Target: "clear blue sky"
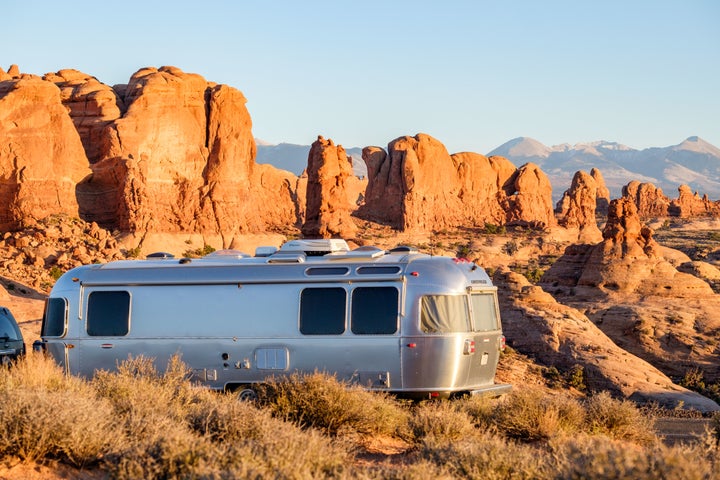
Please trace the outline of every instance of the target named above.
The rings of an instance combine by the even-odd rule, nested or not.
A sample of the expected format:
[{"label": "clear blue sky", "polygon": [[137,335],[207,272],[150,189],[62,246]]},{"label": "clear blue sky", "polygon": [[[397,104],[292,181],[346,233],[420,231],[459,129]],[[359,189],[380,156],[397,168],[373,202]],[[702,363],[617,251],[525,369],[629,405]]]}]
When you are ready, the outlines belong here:
[{"label": "clear blue sky", "polygon": [[255,137],[268,141],[310,144],[319,133],[347,147],[386,144],[396,137],[425,132],[444,142],[450,152],[471,151],[485,153],[515,137],[528,136],[548,145],[599,140],[616,141],[635,148],[674,145],[695,134],[720,147],[720,0],[578,0],[440,1],[368,0],[302,1],[218,0],[211,2],[176,0],[73,1],[3,0],[0,66],[6,70],[15,62],[24,73],[42,74],[66,68],[81,70],[108,84],[125,83],[140,67],[170,65],[240,89],[247,97]]}]

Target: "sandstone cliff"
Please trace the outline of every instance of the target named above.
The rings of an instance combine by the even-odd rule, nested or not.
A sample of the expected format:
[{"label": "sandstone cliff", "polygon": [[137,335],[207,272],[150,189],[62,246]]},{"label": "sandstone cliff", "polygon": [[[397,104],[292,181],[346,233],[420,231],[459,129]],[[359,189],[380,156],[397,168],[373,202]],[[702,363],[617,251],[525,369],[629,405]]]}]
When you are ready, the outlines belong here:
[{"label": "sandstone cliff", "polygon": [[11,68],[9,73],[0,77],[0,142],[0,230],[15,230],[23,225],[56,213],[78,216],[78,203],[76,197],[76,185],[90,173],[80,138],[66,109],[61,102],[61,92],[54,84],[30,75],[20,75],[17,69]]},{"label": "sandstone cliff", "polygon": [[599,198],[598,194],[599,188],[593,176],[583,171],[578,171],[574,176],[570,188],[564,192],[562,199],[558,202],[556,209],[559,224],[564,227],[578,230],[578,243],[598,243],[602,238],[602,234],[596,223],[596,210]]}]

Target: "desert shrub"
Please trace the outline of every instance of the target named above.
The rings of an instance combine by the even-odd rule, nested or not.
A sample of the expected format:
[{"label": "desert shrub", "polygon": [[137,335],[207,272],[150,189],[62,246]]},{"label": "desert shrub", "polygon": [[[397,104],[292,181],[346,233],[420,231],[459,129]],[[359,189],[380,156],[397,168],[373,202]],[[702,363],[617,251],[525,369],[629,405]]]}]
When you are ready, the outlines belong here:
[{"label": "desert shrub", "polygon": [[519,248],[518,243],[514,240],[509,240],[503,245],[502,249],[504,253],[510,256],[514,256],[513,255],[518,252]]},{"label": "desert shrub", "polygon": [[484,432],[489,431],[495,431],[496,427],[493,421],[493,415],[499,400],[486,395],[473,395],[457,400],[456,404],[456,408],[468,415],[476,428]]},{"label": "desert shrub", "polygon": [[493,235],[498,234],[502,235],[506,233],[506,228],[503,224],[499,226],[491,223],[485,223],[483,231],[484,231],[484,233]]},{"label": "desert shrub", "polygon": [[457,408],[453,402],[445,401],[419,403],[414,407],[409,420],[409,424],[412,437],[416,442],[429,438],[434,438],[439,441],[452,442],[459,439],[474,436],[476,432],[472,418],[462,410]]},{"label": "desert shrub", "polygon": [[544,455],[536,449],[525,444],[520,444],[492,434],[482,434],[471,438],[466,438],[451,442],[435,437],[428,438],[424,441],[419,454],[423,457],[439,465],[444,465],[453,478],[486,479],[528,479],[549,478],[549,467],[546,463]]},{"label": "desert shrub", "polygon": [[113,411],[109,403],[97,397],[93,389],[83,380],[73,377],[66,377],[56,365],[42,355],[32,353],[20,359],[12,369],[0,368],[0,425],[4,426],[0,437],[0,458],[17,457],[24,461],[41,461],[45,459],[58,459],[77,467],[98,462],[106,452],[117,447],[122,440],[115,426]]},{"label": "desert shrub", "polygon": [[526,441],[533,441],[544,440],[560,434],[572,434],[580,431],[584,418],[584,410],[578,401],[566,395],[554,395],[548,396],[539,390],[529,388],[522,390],[517,390],[507,395],[503,402],[499,404],[493,417],[493,421],[501,432],[510,437]]},{"label": "desert shrub", "polygon": [[387,434],[392,435],[406,428],[408,414],[395,399],[385,394],[367,391],[357,386],[352,386],[338,380],[333,376],[323,373],[316,372],[312,374],[294,374],[287,377],[273,378],[256,386],[259,404],[268,408],[276,417],[293,422],[297,422],[304,426],[316,428],[334,436],[341,430],[350,429],[359,433]]},{"label": "desert shrub", "polygon": [[613,399],[608,392],[602,392],[589,398],[586,403],[586,416],[585,423],[588,433],[605,435],[617,439],[630,441],[641,444],[652,444],[656,438],[652,419],[645,415],[630,401]]},{"label": "desert shrub", "polygon": [[697,446],[689,446],[667,447],[658,443],[651,447],[641,448],[634,444],[607,438],[603,436],[591,436],[582,435],[572,438],[566,438],[551,442],[550,446],[554,458],[557,462],[555,479],[585,479],[589,478],[654,480],[659,479],[683,479],[688,480],[716,478],[712,457]]}]

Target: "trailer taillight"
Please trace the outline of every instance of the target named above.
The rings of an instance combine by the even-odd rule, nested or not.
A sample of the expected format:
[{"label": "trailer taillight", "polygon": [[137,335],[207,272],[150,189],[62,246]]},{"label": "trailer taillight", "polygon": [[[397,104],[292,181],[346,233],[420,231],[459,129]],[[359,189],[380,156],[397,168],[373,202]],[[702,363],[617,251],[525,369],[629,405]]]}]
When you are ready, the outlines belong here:
[{"label": "trailer taillight", "polygon": [[501,335],[500,340],[500,351],[504,351],[506,347],[506,339],[504,335]]}]

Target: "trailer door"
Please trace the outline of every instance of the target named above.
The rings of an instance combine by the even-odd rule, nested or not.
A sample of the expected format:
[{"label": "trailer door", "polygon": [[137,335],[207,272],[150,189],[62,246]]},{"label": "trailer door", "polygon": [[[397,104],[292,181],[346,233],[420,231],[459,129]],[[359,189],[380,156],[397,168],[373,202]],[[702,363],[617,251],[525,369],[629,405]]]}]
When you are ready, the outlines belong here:
[{"label": "trailer door", "polygon": [[493,384],[502,341],[502,335],[499,317],[496,293],[493,291],[471,292],[471,307],[474,333],[475,353],[472,357],[473,362],[469,374],[468,383],[472,385]]}]

